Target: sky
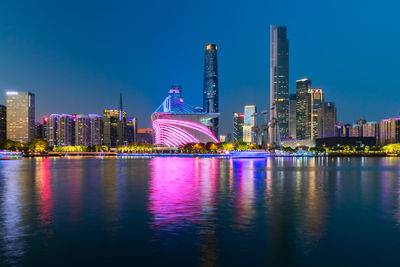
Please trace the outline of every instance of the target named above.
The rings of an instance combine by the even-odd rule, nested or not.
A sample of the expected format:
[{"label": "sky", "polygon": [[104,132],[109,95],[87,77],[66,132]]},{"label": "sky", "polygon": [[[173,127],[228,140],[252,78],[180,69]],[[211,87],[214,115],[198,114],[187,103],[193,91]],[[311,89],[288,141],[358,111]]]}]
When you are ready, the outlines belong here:
[{"label": "sky", "polygon": [[325,95],[325,100],[335,102],[339,120],[350,124],[361,118],[371,121],[397,116],[400,111],[400,81],[398,77],[400,57],[400,29],[398,19],[399,1],[347,1],[294,0],[256,1],[252,0],[200,1],[156,1],[152,0],[140,1],[3,1],[0,5],[0,103],[5,104],[5,94],[6,90],[29,91],[36,94],[36,118],[53,113],[93,113],[102,114],[103,109],[117,108],[119,103],[119,92],[123,93],[124,107],[129,115],[139,119],[139,128],[151,127],[150,114],[163,102],[171,85],[176,82],[182,85],[184,100],[193,106],[202,106],[204,51],[206,43],[215,43],[218,47],[219,92],[220,104],[220,133],[232,133],[232,112],[243,112],[243,105],[256,104],[259,111],[269,108],[269,29],[271,24],[287,25],[290,44],[290,92],[295,94],[295,79],[310,77],[314,88],[322,88]]}]

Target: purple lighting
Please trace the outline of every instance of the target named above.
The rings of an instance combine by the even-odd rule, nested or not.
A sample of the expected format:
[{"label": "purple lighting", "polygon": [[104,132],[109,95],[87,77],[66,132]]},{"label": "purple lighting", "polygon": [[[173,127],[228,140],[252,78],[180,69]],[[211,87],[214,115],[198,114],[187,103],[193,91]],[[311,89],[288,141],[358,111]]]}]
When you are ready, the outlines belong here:
[{"label": "purple lighting", "polygon": [[196,137],[197,136],[201,135],[203,140],[207,140],[215,142],[219,142],[208,128],[201,124],[193,122],[180,120],[162,119],[157,119],[153,121],[153,127],[155,131],[155,144],[159,144],[164,145],[170,147],[176,147],[184,145],[188,143],[199,143],[201,142],[200,138],[196,138],[193,133],[196,133]]}]

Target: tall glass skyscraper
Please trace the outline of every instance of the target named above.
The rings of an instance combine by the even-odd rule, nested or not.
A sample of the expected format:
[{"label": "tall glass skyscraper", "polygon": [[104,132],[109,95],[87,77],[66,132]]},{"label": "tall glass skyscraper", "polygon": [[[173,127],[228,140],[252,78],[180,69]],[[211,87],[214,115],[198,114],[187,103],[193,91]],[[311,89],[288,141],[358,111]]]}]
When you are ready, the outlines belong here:
[{"label": "tall glass skyscraper", "polygon": [[244,114],[233,113],[233,141],[236,142],[240,140],[243,140],[243,134],[244,118]]},{"label": "tall glass skyscraper", "polygon": [[307,116],[306,114],[308,97],[308,92],[311,88],[311,80],[307,78],[302,78],[304,79],[300,79],[296,80],[296,138],[299,139],[306,139]]},{"label": "tall glass skyscraper", "polygon": [[[270,108],[275,103],[280,136],[283,140],[289,138],[289,41],[287,38],[287,30],[286,26],[281,26],[271,25],[270,34]],[[271,113],[270,115],[272,120],[273,113]]]},{"label": "tall glass skyscraper", "polygon": [[[217,46],[214,44],[206,44],[205,55],[204,74],[203,93],[203,108],[204,112],[209,113],[219,113],[218,90],[218,81],[217,58]],[[214,136],[218,136],[218,117],[211,120],[211,125],[210,129],[214,135]]]},{"label": "tall glass skyscraper", "polygon": [[7,112],[7,139],[15,141],[19,141],[26,144],[34,138],[35,134],[35,94],[28,92],[7,92]]}]

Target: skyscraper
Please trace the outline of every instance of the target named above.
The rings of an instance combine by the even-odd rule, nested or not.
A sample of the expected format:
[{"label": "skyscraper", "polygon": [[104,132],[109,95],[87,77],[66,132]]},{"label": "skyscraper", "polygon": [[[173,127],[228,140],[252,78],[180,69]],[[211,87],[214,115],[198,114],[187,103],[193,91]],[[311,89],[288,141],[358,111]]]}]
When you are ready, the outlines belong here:
[{"label": "skyscraper", "polygon": [[87,115],[79,114],[76,116],[75,125],[75,145],[78,145],[89,146],[90,132],[89,122],[89,118]]},{"label": "skyscraper", "polygon": [[0,141],[6,139],[6,106],[2,105],[0,105]]},{"label": "skyscraper", "polygon": [[336,108],[333,102],[327,102],[321,104],[318,111],[318,138],[322,138],[333,137],[336,135],[336,117],[337,115]]},{"label": "skyscraper", "polygon": [[57,134],[58,128],[58,122],[60,115],[58,114],[52,114],[48,117],[45,117],[44,120],[46,124],[46,135],[48,144],[50,147],[55,146],[57,146],[57,140],[58,132]]},{"label": "skyscraper", "polygon": [[10,91],[6,93],[7,97],[7,139],[15,141],[19,141],[23,143],[27,143],[33,139],[35,135],[35,94],[28,92],[10,92]]},{"label": "skyscraper", "polygon": [[252,143],[252,129],[255,125],[256,127],[256,119],[255,115],[257,111],[256,110],[256,106],[254,105],[246,105],[244,108],[244,115],[243,134],[243,141],[247,143]]},{"label": "skyscraper", "polygon": [[133,117],[134,118],[130,117],[131,118],[127,118],[126,129],[126,134],[127,144],[132,143],[137,141],[137,125],[138,123],[137,118]]},{"label": "skyscraper", "polygon": [[289,134],[290,138],[295,139],[296,139],[296,94],[290,94],[289,105]]},{"label": "skyscraper", "polygon": [[119,110],[110,110],[106,109],[108,110],[104,110],[103,117],[103,141],[104,145],[111,147],[116,147],[124,144],[125,139],[124,138],[125,134],[124,133],[124,127],[123,123],[126,119],[126,112],[122,110],[122,121],[120,121],[121,111]]},{"label": "skyscraper", "polygon": [[243,131],[244,119],[244,115],[243,113],[239,114],[237,113],[233,113],[233,141],[236,142],[239,140],[243,140]]},{"label": "skyscraper", "polygon": [[[218,90],[218,79],[217,56],[217,46],[214,44],[207,44],[205,51],[204,76],[203,91],[203,108],[204,112],[209,113],[219,113]],[[212,132],[214,136],[218,137],[218,117],[211,120],[212,126],[209,127]]]},{"label": "skyscraper", "polygon": [[[287,28],[284,26],[271,25],[270,38],[270,106],[271,108],[275,102],[275,105],[280,134],[280,138],[285,139],[289,138],[289,41],[287,38]],[[270,116],[272,122],[273,116],[271,111]]]},{"label": "skyscraper", "polygon": [[97,146],[101,145],[101,116],[100,116],[96,114],[90,114],[88,115],[89,121],[89,133],[90,131],[89,138],[89,146]]},{"label": "skyscraper", "polygon": [[306,130],[307,122],[306,124],[307,119],[306,112],[307,108],[308,92],[311,88],[311,80],[307,78],[303,78],[303,79],[296,80],[296,138],[299,139],[306,139]]},{"label": "skyscraper", "polygon": [[57,136],[57,146],[70,146],[74,144],[76,140],[73,140],[73,128],[75,127],[72,115],[68,114],[63,114],[59,116],[57,126],[57,132],[56,130]]},{"label": "skyscraper", "polygon": [[312,139],[316,139],[318,136],[318,110],[320,106],[323,102],[323,94],[322,89],[310,89],[308,92],[308,98],[306,108],[307,106],[306,113],[307,120],[306,123],[306,137]]},{"label": "skyscraper", "polygon": [[380,133],[380,137],[379,135],[380,141],[380,145],[382,145],[394,143],[399,143],[400,141],[400,118],[389,118],[380,121],[380,127],[379,125]]}]

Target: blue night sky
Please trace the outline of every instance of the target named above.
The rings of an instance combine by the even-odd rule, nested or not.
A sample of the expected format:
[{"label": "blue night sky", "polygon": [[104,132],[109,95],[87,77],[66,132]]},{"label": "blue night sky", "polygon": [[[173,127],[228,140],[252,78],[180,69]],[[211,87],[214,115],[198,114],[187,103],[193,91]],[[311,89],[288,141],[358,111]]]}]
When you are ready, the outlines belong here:
[{"label": "blue night sky", "polygon": [[216,43],[218,47],[221,133],[231,132],[232,112],[241,112],[245,104],[256,104],[260,111],[267,108],[269,87],[269,24],[287,25],[290,42],[290,90],[294,94],[296,78],[311,77],[314,88],[323,88],[326,100],[335,102],[338,109],[338,119],[349,123],[363,117],[370,121],[396,116],[400,110],[400,81],[398,77],[400,57],[400,30],[398,18],[399,1],[323,1],[319,0],[297,1],[149,1],[19,1],[3,1],[0,7],[0,103],[5,103],[5,90],[12,89],[36,93],[36,112],[37,118],[50,113],[102,113],[103,108],[117,108],[120,89],[124,97],[124,104],[129,116],[139,117],[139,128],[150,127],[150,115],[160,105],[172,83],[179,83],[183,85],[185,101],[195,106],[202,104],[204,49],[206,43]]}]

